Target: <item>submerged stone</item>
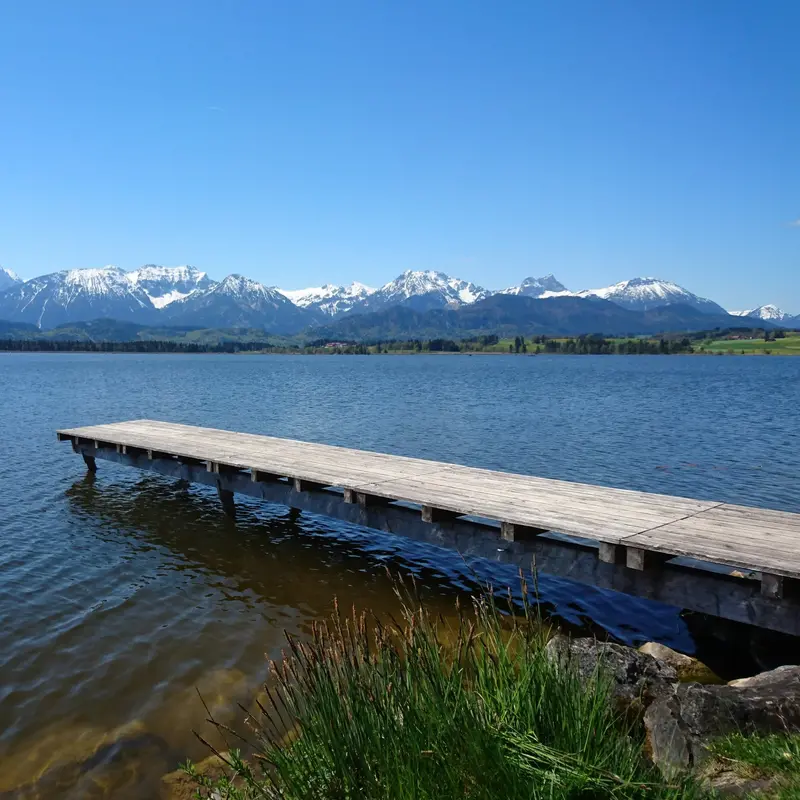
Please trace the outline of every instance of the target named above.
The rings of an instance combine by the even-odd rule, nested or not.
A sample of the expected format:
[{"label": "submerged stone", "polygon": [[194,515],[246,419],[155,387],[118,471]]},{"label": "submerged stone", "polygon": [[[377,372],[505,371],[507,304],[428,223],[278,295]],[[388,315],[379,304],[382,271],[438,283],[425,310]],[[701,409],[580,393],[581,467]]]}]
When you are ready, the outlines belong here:
[{"label": "submerged stone", "polygon": [[137,721],[110,731],[70,724],[58,724],[42,732],[38,747],[19,752],[12,761],[16,769],[14,775],[4,769],[0,795],[5,796],[4,791],[15,797],[56,797],[107,798],[119,796],[147,796],[152,794],[150,774],[168,768],[170,749],[163,739],[147,731],[141,723]]},{"label": "submerged stone", "polygon": [[[181,768],[162,776],[160,800],[192,800],[196,795],[198,784],[194,778],[186,774]],[[197,775],[215,781],[231,772],[223,759],[228,757],[228,753],[222,753],[223,758],[214,754],[194,765]]]},{"label": "submerged stone", "polygon": [[702,662],[697,659],[674,650],[662,644],[654,642],[649,642],[639,647],[639,652],[650,656],[671,666],[676,670],[680,682],[695,682],[703,684],[721,684],[725,682]]}]

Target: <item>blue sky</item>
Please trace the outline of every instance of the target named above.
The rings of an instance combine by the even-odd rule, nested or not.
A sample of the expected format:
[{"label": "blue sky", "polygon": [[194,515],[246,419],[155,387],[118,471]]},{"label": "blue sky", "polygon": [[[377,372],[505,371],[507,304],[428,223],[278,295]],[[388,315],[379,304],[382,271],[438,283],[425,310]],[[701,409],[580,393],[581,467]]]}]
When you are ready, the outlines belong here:
[{"label": "blue sky", "polygon": [[731,308],[773,302],[800,313],[800,226],[790,224],[800,217],[800,5],[794,0],[559,1],[383,0],[304,2],[172,0],[41,2],[6,3],[0,15],[0,262],[27,277],[59,269],[115,263],[128,269],[147,262],[197,265],[218,278],[235,271],[286,288],[354,280],[380,285],[406,269],[440,269],[495,289],[528,276],[553,272],[572,289],[595,287],[642,274],[672,279]]}]

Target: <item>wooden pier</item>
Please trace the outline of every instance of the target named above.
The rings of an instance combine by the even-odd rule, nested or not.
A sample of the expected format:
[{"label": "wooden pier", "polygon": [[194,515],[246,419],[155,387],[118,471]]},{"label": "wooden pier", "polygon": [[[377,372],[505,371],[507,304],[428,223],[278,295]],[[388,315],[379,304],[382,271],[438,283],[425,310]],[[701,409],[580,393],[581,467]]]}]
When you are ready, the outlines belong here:
[{"label": "wooden pier", "polygon": [[226,514],[235,515],[234,494],[240,493],[457,550],[467,557],[480,557],[530,568],[534,561],[542,572],[800,636],[800,514],[582,484],[272,437],[146,420],[138,420],[57,431],[59,440],[69,441],[93,472],[98,458],[216,487]]}]

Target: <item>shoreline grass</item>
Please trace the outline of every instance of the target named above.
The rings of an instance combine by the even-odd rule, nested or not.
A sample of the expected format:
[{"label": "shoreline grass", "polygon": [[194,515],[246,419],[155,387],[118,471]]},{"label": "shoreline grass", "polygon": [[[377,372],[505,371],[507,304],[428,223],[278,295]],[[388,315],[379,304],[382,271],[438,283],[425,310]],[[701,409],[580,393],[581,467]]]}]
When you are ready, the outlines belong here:
[{"label": "shoreline grass", "polygon": [[600,673],[586,685],[575,671],[551,659],[545,648],[549,631],[531,607],[521,616],[503,616],[490,593],[459,612],[458,628],[449,627],[405,595],[403,619],[387,627],[355,610],[347,616],[337,609],[328,623],[315,625],[310,642],[289,638],[289,651],[281,663],[272,664],[272,683],[258,719],[249,717],[257,740],[246,764],[236,752],[226,758],[230,777],[215,781],[196,775],[203,798],[213,793],[230,800],[281,798],[288,800],[386,800],[494,800],[498,798],[565,800],[569,798],[688,798],[706,796],[691,780],[668,784],[645,758],[640,728],[613,705],[610,682]]}]

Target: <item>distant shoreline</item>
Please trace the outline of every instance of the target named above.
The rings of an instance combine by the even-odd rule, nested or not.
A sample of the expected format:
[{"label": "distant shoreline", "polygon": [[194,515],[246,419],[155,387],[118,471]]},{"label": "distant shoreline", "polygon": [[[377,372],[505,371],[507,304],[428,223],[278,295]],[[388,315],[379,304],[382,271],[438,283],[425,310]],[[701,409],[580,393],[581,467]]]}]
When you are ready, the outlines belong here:
[{"label": "distant shoreline", "polygon": [[158,356],[172,355],[189,356],[211,355],[224,356],[255,356],[260,355],[326,357],[345,356],[375,357],[432,356],[442,357],[451,356],[469,357],[473,356],[516,357],[526,358],[543,357],[591,356],[699,356],[772,357],[781,356],[790,357],[800,355],[800,351],[787,350],[762,351],[734,351],[730,352],[721,350],[667,353],[601,353],[565,352],[511,353],[496,351],[398,351],[358,353],[294,351],[273,349],[255,350],[163,350],[87,349],[83,348],[66,349],[30,348],[7,348],[0,346],[0,354],[47,354],[56,356],[69,354],[88,355],[108,355],[131,356],[135,355]]}]

